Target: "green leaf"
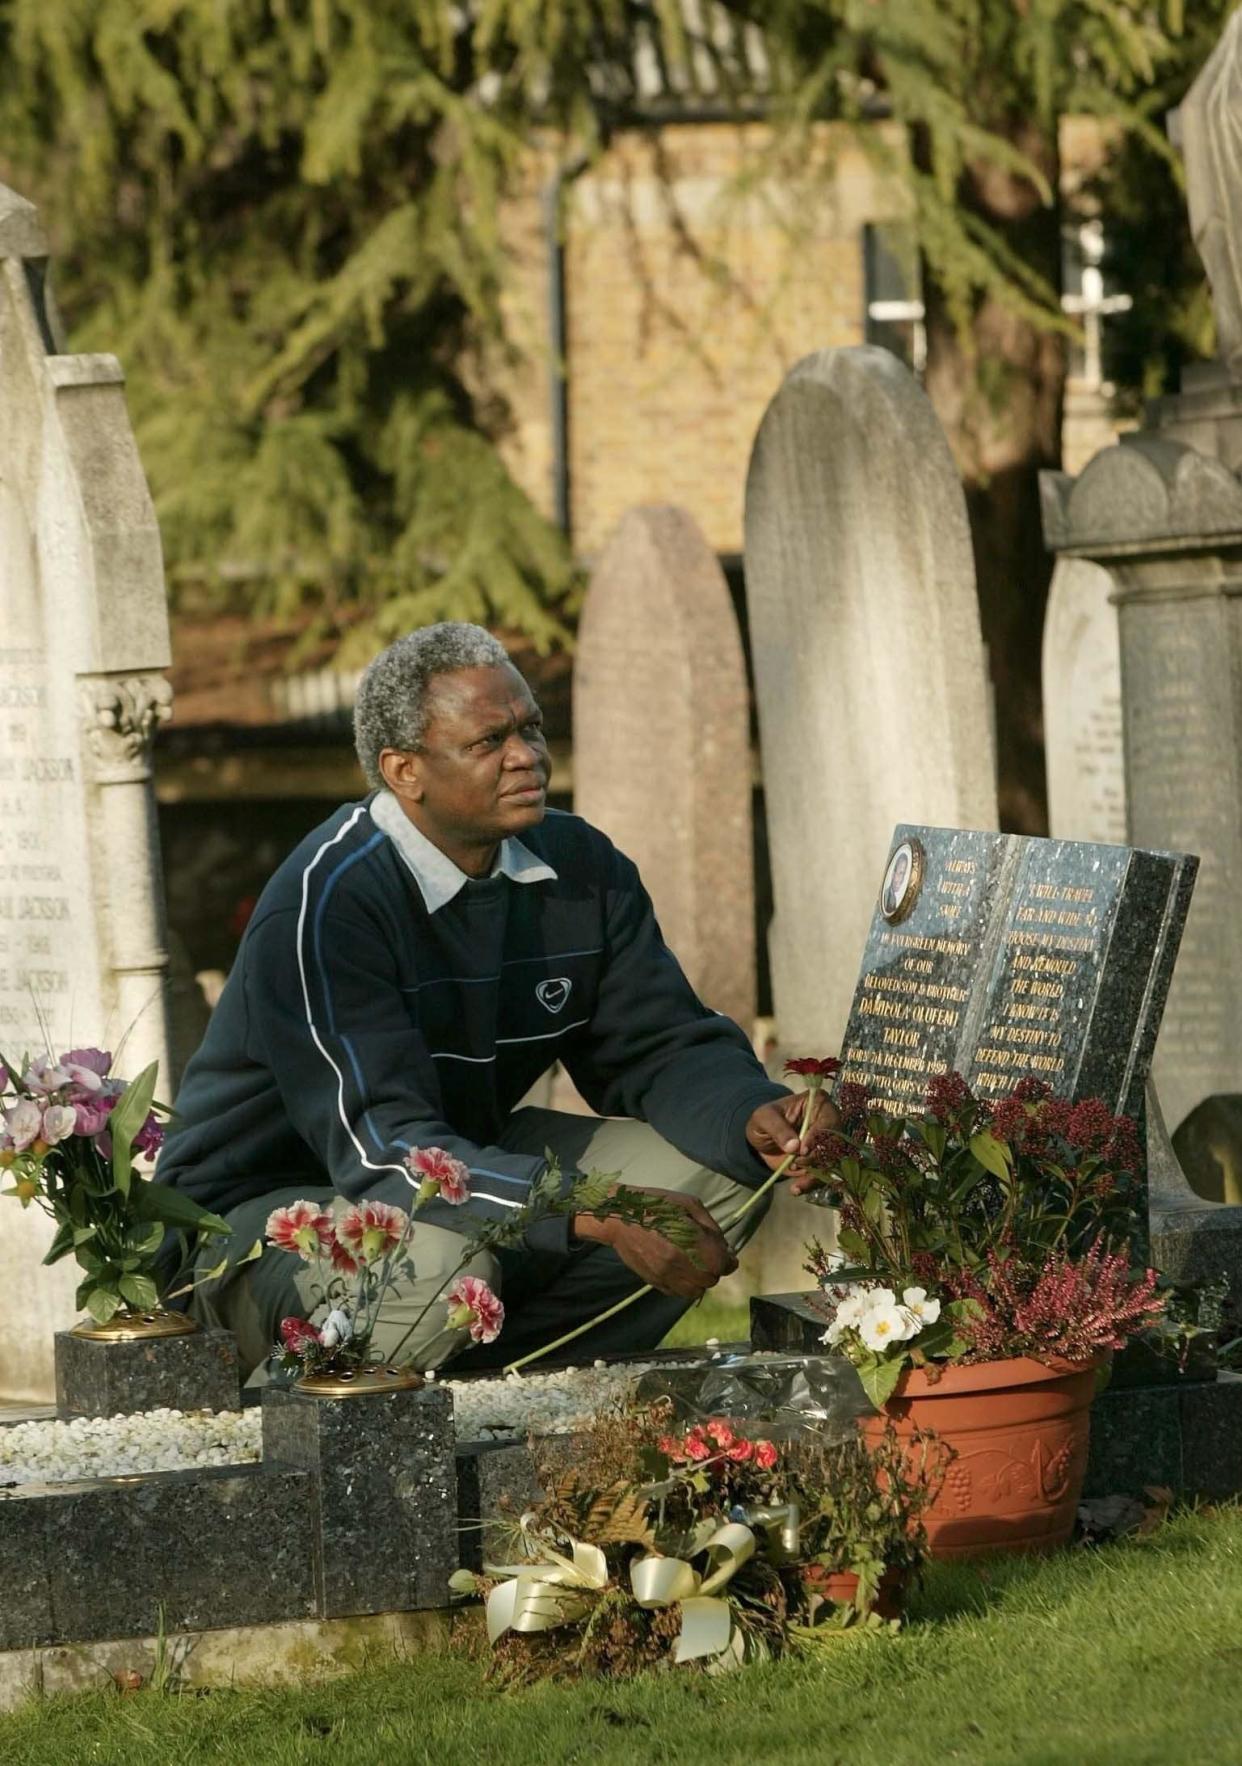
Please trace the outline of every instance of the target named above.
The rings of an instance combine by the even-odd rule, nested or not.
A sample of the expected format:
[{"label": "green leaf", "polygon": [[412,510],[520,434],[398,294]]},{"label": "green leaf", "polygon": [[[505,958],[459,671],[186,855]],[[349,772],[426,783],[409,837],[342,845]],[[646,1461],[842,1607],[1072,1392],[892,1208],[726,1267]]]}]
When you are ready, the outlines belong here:
[{"label": "green leaf", "polygon": [[151,1109],[159,1066],[153,1062],[128,1085],[109,1116],[108,1128],[112,1141],[111,1170],[116,1187],[125,1195],[129,1195],[133,1166],[133,1141],[146,1121]]},{"label": "green leaf", "polygon": [[970,1141],[970,1151],[982,1166],[993,1175],[1003,1180],[1009,1177],[1012,1160],[1012,1154],[1007,1144],[999,1140],[985,1129],[974,1135]]},{"label": "green leaf", "polygon": [[66,1221],[60,1225],[47,1252],[41,1261],[45,1266],[54,1264],[74,1249],[75,1241],[74,1229],[71,1221]]},{"label": "green leaf", "polygon": [[154,1281],[148,1276],[135,1273],[127,1273],[121,1277],[118,1285],[122,1296],[131,1306],[139,1310],[152,1310],[158,1305],[158,1295]]},{"label": "green leaf", "polygon": [[133,1187],[130,1197],[130,1211],[140,1220],[161,1222],[166,1226],[185,1229],[203,1234],[230,1235],[232,1230],[228,1222],[218,1215],[208,1212],[183,1192],[154,1180],[140,1179]]},{"label": "green leaf", "polygon": [[882,1410],[893,1393],[904,1370],[905,1357],[902,1355],[886,1361],[876,1357],[858,1366],[859,1378],[868,1397],[877,1410]]},{"label": "green leaf", "polygon": [[[91,1317],[101,1324],[107,1324],[120,1308],[122,1303],[120,1295],[110,1289],[97,1285],[92,1285],[85,1295],[85,1300],[79,1299],[79,1304],[84,1304]],[[80,1287],[79,1296],[84,1291]]]}]

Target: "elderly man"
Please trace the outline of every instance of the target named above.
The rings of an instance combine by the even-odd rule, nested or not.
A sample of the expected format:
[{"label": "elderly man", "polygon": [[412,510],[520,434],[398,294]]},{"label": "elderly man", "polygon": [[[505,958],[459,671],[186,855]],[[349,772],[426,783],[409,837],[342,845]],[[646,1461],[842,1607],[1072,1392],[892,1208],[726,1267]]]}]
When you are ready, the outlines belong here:
[{"label": "elderly man", "polygon": [[[436,1199],[420,1208],[411,1243],[416,1275],[387,1297],[373,1341],[381,1355],[404,1339],[481,1224],[513,1217],[552,1152],[568,1174],[595,1168],[674,1197],[698,1233],[693,1258],[651,1228],[585,1214],[536,1217],[519,1244],[477,1257],[469,1269],[502,1293],[508,1315],[500,1343],[475,1347],[433,1306],[406,1343],[416,1365],[494,1365],[550,1341],[648,1283],[655,1290],[579,1340],[585,1354],[653,1347],[680,1314],[736,1264],[735,1252],[757,1225],[758,1208],[735,1227],[719,1227],[798,1143],[803,1100],[767,1078],[738,1026],[701,1004],[663,941],[635,866],[580,817],[546,810],[549,759],[538,704],[499,642],[478,626],[447,622],[404,637],[372,662],[358,689],[355,739],[372,795],[337,811],[284,862],[262,894],[204,1041],[186,1073],[159,1175],[231,1221],[238,1247],[260,1236],[269,1211],[296,1198],[369,1197],[412,1206],[408,1157],[415,1148],[443,1147],[469,1167],[471,1198],[461,1207]],[[195,1295],[201,1315],[236,1331],[246,1369],[262,1371],[282,1317],[314,1307],[303,1265],[273,1250]],[[602,1120],[518,1105],[531,1086],[558,1059]]]}]

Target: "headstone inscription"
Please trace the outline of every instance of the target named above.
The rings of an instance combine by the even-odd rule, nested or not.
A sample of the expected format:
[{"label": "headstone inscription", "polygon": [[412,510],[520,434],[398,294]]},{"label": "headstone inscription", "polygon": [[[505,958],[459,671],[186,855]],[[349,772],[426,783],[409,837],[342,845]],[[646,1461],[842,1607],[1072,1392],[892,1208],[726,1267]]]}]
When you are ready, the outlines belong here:
[{"label": "headstone inscription", "polygon": [[574,673],[574,797],[576,810],[608,834],[639,867],[666,940],[706,1004],[751,1030],[756,1005],[751,763],[747,680],[738,625],[723,570],[692,518],[681,508],[654,505],[628,511],[593,571],[580,625]]},{"label": "headstone inscription", "polygon": [[[47,249],[33,206],[0,184],[0,1054],[19,1063],[24,1053],[92,1044],[124,1049],[117,1069],[128,1076],[155,1059],[170,1087],[166,1050],[162,897],[150,762],[151,737],[170,706],[168,631],[159,533],[125,407],[121,369],[112,356],[59,354],[45,281]],[[51,1225],[39,1211],[4,1202],[0,1242],[0,1330],[8,1347],[0,1394],[42,1400],[54,1396],[53,1331],[73,1322],[74,1265],[40,1268]]]},{"label": "headstone inscription", "polygon": [[1121,844],[1127,839],[1122,723],[1120,646],[1114,580],[1106,569],[1085,559],[1062,558],[1054,569],[1044,627],[1042,676],[1045,744],[1050,830],[1055,838]]},{"label": "headstone inscription", "polygon": [[841,1078],[864,1084],[877,1100],[893,1109],[919,1108],[930,1076],[957,1069],[983,1099],[1006,1094],[1025,1076],[1041,1078],[1059,1095],[1102,1098],[1115,1112],[1140,1115],[1151,1056],[1198,865],[1194,858],[1122,847],[903,825],[895,831],[844,1040]]}]

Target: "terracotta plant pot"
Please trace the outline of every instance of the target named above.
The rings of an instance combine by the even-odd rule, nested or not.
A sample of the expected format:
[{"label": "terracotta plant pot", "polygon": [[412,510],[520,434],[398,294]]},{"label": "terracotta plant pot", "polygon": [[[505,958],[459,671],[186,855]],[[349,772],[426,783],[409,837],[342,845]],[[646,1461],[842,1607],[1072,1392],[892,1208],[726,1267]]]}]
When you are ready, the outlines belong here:
[{"label": "terracotta plant pot", "polygon": [[[904,1570],[890,1569],[885,1571],[869,1611],[888,1621],[899,1618],[904,1610],[907,1576]],[[858,1577],[852,1572],[834,1572],[815,1584],[815,1590],[825,1601],[853,1604],[858,1590]]]},{"label": "terracotta plant pot", "polygon": [[860,1425],[867,1441],[876,1444],[891,1421],[900,1437],[931,1430],[952,1453],[942,1487],[924,1517],[932,1558],[963,1557],[996,1550],[1019,1552],[1051,1550],[1070,1539],[1087,1462],[1090,1406],[1095,1392],[1097,1362],[1040,1361],[1023,1357],[946,1369],[935,1382],[920,1370],[908,1369],[882,1413],[866,1419]]}]

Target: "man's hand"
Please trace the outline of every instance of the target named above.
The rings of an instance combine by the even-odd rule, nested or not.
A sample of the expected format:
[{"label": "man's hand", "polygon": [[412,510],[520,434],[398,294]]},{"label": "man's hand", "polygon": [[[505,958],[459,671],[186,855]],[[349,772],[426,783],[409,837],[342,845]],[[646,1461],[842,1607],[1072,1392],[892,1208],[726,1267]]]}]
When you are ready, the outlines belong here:
[{"label": "man's hand", "polygon": [[[818,1180],[802,1163],[801,1156],[814,1136],[838,1126],[840,1119],[838,1112],[821,1088],[807,1093],[796,1094],[759,1106],[749,1120],[746,1130],[747,1143],[773,1171],[791,1154],[797,1155],[789,1169],[792,1178],[791,1193],[800,1194],[816,1186]],[[810,1112],[806,1133],[800,1139],[799,1130],[809,1097]]]},{"label": "man's hand", "polygon": [[737,1260],[710,1213],[697,1198],[656,1190],[646,1186],[630,1186],[661,1197],[663,1203],[683,1210],[697,1230],[695,1253],[698,1263],[653,1229],[625,1223],[614,1218],[580,1214],[571,1217],[571,1231],[578,1240],[607,1243],[642,1282],[665,1294],[697,1300],[722,1277],[737,1268]]}]

